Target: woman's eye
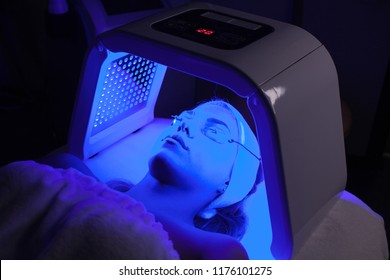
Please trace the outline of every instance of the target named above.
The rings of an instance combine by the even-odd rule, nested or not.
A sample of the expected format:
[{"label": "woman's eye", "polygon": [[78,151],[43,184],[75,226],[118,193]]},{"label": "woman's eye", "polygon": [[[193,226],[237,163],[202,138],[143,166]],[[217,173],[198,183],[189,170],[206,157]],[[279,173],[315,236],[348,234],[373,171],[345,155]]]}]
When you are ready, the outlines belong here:
[{"label": "woman's eye", "polygon": [[216,135],[218,134],[218,130],[216,128],[208,127],[209,128],[205,128],[204,131],[207,137],[208,136]]},{"label": "woman's eye", "polygon": [[213,141],[219,143],[225,143],[227,138],[223,130],[213,127],[209,127],[204,129],[204,133],[206,137],[207,137]]},{"label": "woman's eye", "polygon": [[209,128],[209,133],[216,134],[218,134],[218,130],[214,128]]}]

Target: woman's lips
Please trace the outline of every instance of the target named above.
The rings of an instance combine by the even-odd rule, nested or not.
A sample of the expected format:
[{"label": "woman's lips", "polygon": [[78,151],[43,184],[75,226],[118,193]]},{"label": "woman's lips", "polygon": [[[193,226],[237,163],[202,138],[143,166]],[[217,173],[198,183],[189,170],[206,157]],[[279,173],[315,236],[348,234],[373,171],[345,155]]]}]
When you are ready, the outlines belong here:
[{"label": "woman's lips", "polygon": [[185,150],[188,150],[189,149],[187,145],[185,143],[183,139],[178,135],[170,135],[172,136],[168,136],[163,139],[165,140],[177,143]]}]

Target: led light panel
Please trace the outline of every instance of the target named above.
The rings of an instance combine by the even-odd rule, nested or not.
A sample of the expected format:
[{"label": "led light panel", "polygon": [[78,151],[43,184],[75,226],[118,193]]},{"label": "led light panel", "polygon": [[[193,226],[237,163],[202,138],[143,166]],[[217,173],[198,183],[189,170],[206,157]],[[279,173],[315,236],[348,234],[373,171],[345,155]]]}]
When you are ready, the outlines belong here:
[{"label": "led light panel", "polygon": [[96,94],[98,105],[94,119],[92,131],[92,136],[115,123],[132,114],[140,110],[146,106],[157,68],[157,64],[149,60],[128,54],[110,62],[105,72],[102,68],[104,75],[103,82],[99,81],[102,87],[97,88]]}]

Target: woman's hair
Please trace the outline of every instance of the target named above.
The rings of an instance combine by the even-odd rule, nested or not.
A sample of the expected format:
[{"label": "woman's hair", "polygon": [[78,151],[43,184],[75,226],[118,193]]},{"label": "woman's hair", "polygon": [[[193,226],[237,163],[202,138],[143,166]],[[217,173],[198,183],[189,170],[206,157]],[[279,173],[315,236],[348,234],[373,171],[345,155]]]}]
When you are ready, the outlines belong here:
[{"label": "woman's hair", "polygon": [[241,240],[245,233],[247,228],[247,215],[244,210],[244,204],[248,197],[252,194],[257,190],[257,184],[255,184],[251,191],[247,196],[247,197],[240,201],[231,205],[221,208],[216,209],[216,214],[212,218],[208,219],[203,218],[199,215],[195,216],[194,221],[194,225],[198,228],[207,231],[219,233],[229,235],[239,240]]}]

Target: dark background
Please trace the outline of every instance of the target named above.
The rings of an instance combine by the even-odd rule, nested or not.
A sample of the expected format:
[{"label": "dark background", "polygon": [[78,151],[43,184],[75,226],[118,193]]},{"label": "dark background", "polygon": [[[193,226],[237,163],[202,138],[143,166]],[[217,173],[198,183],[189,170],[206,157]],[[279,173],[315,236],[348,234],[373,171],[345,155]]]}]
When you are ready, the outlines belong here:
[{"label": "dark background", "polygon": [[[365,202],[375,211],[384,216],[389,236],[390,143],[389,137],[390,111],[390,78],[389,61],[390,39],[390,1],[382,0],[324,0],[310,1],[276,0],[272,1],[258,0],[219,0],[209,2],[222,5],[297,25],[309,31],[325,45],[334,59],[339,77],[340,91],[343,107],[343,116],[348,173],[347,189]],[[76,0],[67,1],[69,9],[67,13],[56,15],[48,13],[48,0],[1,0],[0,5],[0,118],[1,122],[0,165],[17,160],[38,158],[66,144],[71,115],[84,55],[87,49],[90,38],[101,31],[91,27]],[[152,13],[190,1],[180,0],[163,1],[119,0],[97,1],[105,8],[108,16],[122,15],[125,19],[122,24],[143,16],[143,10]]]}]

